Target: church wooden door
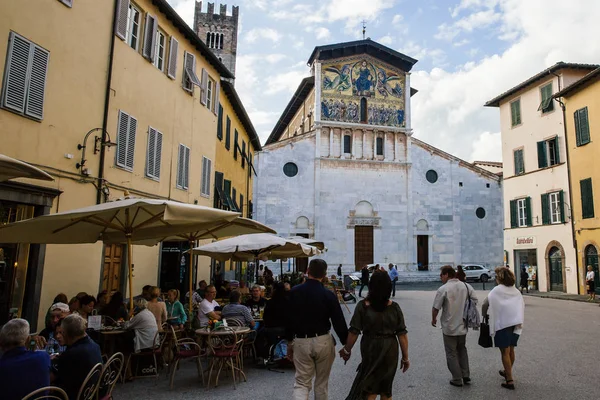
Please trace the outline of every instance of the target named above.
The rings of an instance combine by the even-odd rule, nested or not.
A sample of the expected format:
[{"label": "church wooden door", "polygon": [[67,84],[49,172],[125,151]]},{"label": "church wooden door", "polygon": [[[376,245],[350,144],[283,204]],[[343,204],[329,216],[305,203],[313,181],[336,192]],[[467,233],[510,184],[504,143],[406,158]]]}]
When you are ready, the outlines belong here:
[{"label": "church wooden door", "polygon": [[374,259],[373,250],[373,226],[355,226],[355,268],[357,272],[364,266],[368,264],[372,264]]},{"label": "church wooden door", "polygon": [[428,258],[429,254],[429,250],[428,235],[417,235],[417,258],[418,270],[428,270],[429,259]]},{"label": "church wooden door", "polygon": [[107,290],[109,294],[113,291],[121,291],[121,276],[123,256],[123,246],[114,244],[112,245],[105,245],[104,250],[104,262],[102,286],[102,290]]}]

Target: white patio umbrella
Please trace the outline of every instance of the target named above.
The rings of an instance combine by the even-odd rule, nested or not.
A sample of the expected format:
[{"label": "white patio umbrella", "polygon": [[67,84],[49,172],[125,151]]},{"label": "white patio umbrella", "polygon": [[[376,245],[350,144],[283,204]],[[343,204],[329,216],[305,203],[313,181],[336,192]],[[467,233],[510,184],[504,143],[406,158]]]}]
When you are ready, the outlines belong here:
[{"label": "white patio umbrella", "polygon": [[0,182],[20,177],[50,181],[54,181],[54,178],[40,169],[22,161],[20,161],[2,154],[0,154]]},{"label": "white patio umbrella", "polygon": [[324,242],[319,241],[315,239],[303,238],[305,237],[297,236],[291,236],[293,237],[289,237],[289,239],[300,243],[309,245],[315,247],[316,247],[320,250],[323,251],[327,250],[325,248]]},{"label": "white patio umbrella", "polygon": [[121,200],[39,217],[6,225],[0,227],[0,243],[32,243],[65,244],[94,243],[100,240],[106,243],[127,243],[129,275],[130,309],[133,309],[132,262],[132,243],[139,242],[152,246],[167,237],[212,230],[238,218],[239,214],[232,212],[206,207],[163,200],[127,198]]}]

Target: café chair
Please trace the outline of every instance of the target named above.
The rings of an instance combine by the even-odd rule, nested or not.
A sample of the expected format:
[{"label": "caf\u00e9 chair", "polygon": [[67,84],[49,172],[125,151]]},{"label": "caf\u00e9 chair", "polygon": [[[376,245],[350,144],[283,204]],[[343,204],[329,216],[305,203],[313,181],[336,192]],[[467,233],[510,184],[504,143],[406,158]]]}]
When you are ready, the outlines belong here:
[{"label": "caf\u00e9 chair", "polygon": [[210,332],[208,340],[211,356],[211,361],[207,388],[209,388],[213,370],[218,364],[218,368],[215,380],[215,387],[217,387],[220,373],[224,366],[231,369],[234,386],[236,390],[236,369],[243,376],[245,381],[248,381],[241,368],[240,355],[243,344],[243,338],[239,337],[231,327],[221,326]]},{"label": "caf\u00e9 chair", "polygon": [[[155,334],[154,343],[157,345],[152,349],[148,349],[137,353],[133,352],[129,354],[127,361],[125,365],[124,373],[126,374],[129,369],[132,362],[132,358],[137,360],[135,372],[136,374],[132,374],[131,379],[140,378],[152,377],[159,378],[159,366],[158,362],[159,358],[163,364],[165,363],[163,355],[163,346],[165,342],[166,337],[166,333],[163,329],[163,331],[159,331]],[[154,373],[149,375],[137,376],[137,369],[139,365],[139,359],[145,357],[150,357],[150,355],[153,359],[153,369]]]},{"label": "caf\u00e9 chair", "polygon": [[97,363],[90,371],[84,381],[78,393],[77,400],[95,400],[97,395],[98,388],[100,384],[100,378],[102,371],[102,363]]},{"label": "caf\u00e9 chair", "polygon": [[124,364],[124,355],[119,352],[113,355],[105,364],[100,377],[100,383],[97,392],[96,400],[112,400],[112,392],[121,374]]},{"label": "caf\u00e9 chair", "polygon": [[203,386],[205,386],[204,377],[204,372],[201,361],[201,357],[205,355],[205,352],[201,349],[200,345],[190,338],[178,338],[173,326],[170,327],[173,336],[174,344],[173,348],[174,352],[174,356],[172,361],[169,365],[170,373],[170,389],[173,389],[175,374],[179,367],[180,360],[195,360],[197,364],[198,373],[202,380]]},{"label": "caf\u00e9 chair", "polygon": [[58,387],[52,386],[48,386],[36,390],[30,393],[21,400],[68,400],[68,396],[64,390]]}]

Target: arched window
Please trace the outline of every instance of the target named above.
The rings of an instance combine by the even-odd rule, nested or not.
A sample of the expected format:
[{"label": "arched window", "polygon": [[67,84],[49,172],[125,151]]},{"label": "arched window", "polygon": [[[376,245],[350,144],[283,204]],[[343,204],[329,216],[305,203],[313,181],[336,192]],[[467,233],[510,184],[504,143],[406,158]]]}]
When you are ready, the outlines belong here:
[{"label": "arched window", "polygon": [[207,46],[210,48],[211,33],[209,32],[207,32],[206,41]]},{"label": "arched window", "polygon": [[223,49],[224,41],[224,34],[221,33],[220,36],[220,45],[219,49]]},{"label": "arched window", "polygon": [[309,220],[307,217],[301,216],[302,217],[298,217],[296,221],[296,229],[308,229],[309,227]]},{"label": "arched window", "polygon": [[360,121],[367,124],[368,120],[367,100],[365,97],[364,97],[362,99],[361,97],[360,108]]},{"label": "arched window", "polygon": [[344,153],[347,154],[351,153],[351,136],[349,135],[344,135],[344,141],[343,143]]},{"label": "arched window", "polygon": [[372,217],[373,215],[373,206],[367,201],[361,201],[355,205],[355,216],[360,217]]},{"label": "arched window", "polygon": [[376,153],[379,157],[379,155],[383,156],[383,147],[384,141],[383,143],[383,138],[379,137],[377,137],[376,140]]},{"label": "arched window", "polygon": [[429,226],[428,225],[427,221],[423,219],[422,219],[418,221],[416,227],[418,231],[428,231]]}]

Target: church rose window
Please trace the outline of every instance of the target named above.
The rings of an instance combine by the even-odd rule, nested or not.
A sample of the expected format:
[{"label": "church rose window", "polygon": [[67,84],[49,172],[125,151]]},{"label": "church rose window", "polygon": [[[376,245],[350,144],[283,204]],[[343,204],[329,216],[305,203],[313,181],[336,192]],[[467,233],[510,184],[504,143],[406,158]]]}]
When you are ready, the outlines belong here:
[{"label": "church rose window", "polygon": [[484,208],[480,207],[476,209],[476,216],[480,219],[481,219],[485,218],[486,212]]},{"label": "church rose window", "polygon": [[293,177],[297,175],[298,171],[298,169],[297,165],[291,162],[289,162],[285,164],[283,168],[284,174],[289,177]]},{"label": "church rose window", "polygon": [[437,182],[438,178],[438,176],[437,172],[433,170],[429,170],[426,174],[426,178],[428,182],[433,183]]}]

